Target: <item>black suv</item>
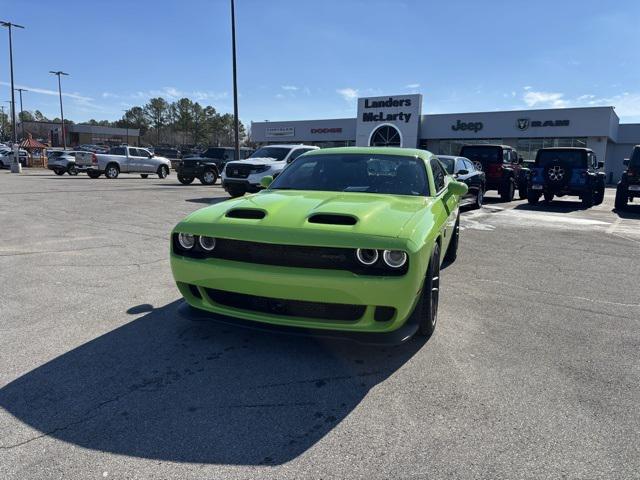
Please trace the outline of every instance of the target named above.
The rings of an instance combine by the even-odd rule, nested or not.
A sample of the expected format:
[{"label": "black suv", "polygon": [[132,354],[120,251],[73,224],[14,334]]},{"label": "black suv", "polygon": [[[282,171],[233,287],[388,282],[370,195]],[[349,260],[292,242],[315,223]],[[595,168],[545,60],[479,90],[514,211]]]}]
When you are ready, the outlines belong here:
[{"label": "black suv", "polygon": [[627,207],[627,203],[637,197],[640,197],[640,145],[636,145],[634,148],[630,159],[625,159],[624,163],[627,168],[623,174],[621,180],[617,185],[615,201],[615,206],[616,210],[623,210]]},{"label": "black suv", "polygon": [[576,195],[582,200],[583,206],[588,207],[602,203],[605,190],[605,174],[599,170],[603,167],[603,162],[598,162],[596,156],[590,148],[545,148],[538,150],[530,178],[528,200],[530,204],[537,204],[542,195],[546,201],[551,202],[555,196]]},{"label": "black suv", "polygon": [[165,147],[157,147],[152,151],[155,155],[164,157],[170,159],[172,169],[176,169],[177,165],[179,161],[182,157],[181,151],[175,148]]},{"label": "black suv", "polygon": [[518,189],[520,199],[527,198],[527,193],[529,169],[522,166],[523,160],[512,147],[505,145],[495,145],[477,144],[475,145],[464,145],[461,149],[459,156],[465,157],[473,162],[477,169],[484,171],[486,176],[486,190],[497,190],[503,201],[510,201],[514,199],[515,190]]},{"label": "black suv", "polygon": [[[230,147],[211,147],[198,156],[183,158],[181,162],[176,166],[178,180],[183,184],[191,184],[195,178],[198,178],[202,184],[209,185],[215,184],[227,162],[235,160],[235,149]],[[254,150],[244,147],[240,149],[240,159],[245,159],[249,157]]]}]

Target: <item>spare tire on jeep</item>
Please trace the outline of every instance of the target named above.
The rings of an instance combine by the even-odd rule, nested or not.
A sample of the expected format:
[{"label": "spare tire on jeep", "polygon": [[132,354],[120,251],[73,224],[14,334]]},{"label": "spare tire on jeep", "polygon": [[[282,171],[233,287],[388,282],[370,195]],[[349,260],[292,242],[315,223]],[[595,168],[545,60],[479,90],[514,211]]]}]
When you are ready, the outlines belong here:
[{"label": "spare tire on jeep", "polygon": [[569,182],[571,174],[571,168],[564,163],[556,161],[551,163],[545,168],[544,172],[546,179],[552,187],[557,188],[564,187]]}]

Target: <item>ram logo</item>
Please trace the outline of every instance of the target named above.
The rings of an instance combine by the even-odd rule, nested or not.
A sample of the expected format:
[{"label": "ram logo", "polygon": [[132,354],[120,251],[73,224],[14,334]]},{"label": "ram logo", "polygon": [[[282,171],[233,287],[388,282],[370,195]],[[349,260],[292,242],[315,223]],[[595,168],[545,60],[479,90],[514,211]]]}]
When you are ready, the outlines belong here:
[{"label": "ram logo", "polygon": [[522,118],[517,120],[517,127],[518,129],[523,131],[528,129],[529,128],[530,120],[527,118]]}]

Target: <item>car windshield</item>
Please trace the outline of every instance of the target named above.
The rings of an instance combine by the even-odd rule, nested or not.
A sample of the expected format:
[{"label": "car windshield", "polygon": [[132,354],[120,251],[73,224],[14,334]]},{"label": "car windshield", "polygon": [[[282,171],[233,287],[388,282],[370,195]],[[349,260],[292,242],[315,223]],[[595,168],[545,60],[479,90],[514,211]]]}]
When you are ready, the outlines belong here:
[{"label": "car windshield", "polygon": [[631,158],[629,163],[629,167],[640,168],[640,147],[635,147]]},{"label": "car windshield", "polygon": [[283,160],[291,149],[286,147],[262,147],[255,151],[249,158],[260,158],[262,157],[273,158],[278,161]]},{"label": "car windshield", "polygon": [[451,158],[447,158],[439,157],[439,159],[441,163],[445,168],[446,172],[449,174],[453,174],[454,170],[455,160]]},{"label": "car windshield", "polygon": [[561,163],[571,168],[587,168],[587,156],[585,151],[581,150],[539,150],[536,158],[535,165],[543,168],[553,163]]},{"label": "car windshield", "polygon": [[202,155],[202,157],[216,159],[223,159],[225,154],[227,150],[223,148],[208,148]]},{"label": "car windshield", "polygon": [[64,152],[60,151],[49,151],[47,155],[48,159],[51,160],[55,159],[63,155]]},{"label": "car windshield", "polygon": [[501,150],[500,148],[484,146],[464,146],[461,151],[460,155],[469,159],[473,162],[479,162],[483,165],[501,163],[502,161],[500,154]]},{"label": "car windshield", "polygon": [[292,189],[299,190],[376,193],[420,196],[429,194],[426,170],[423,160],[412,157],[380,154],[327,154],[300,157],[286,168],[273,182],[270,188],[278,190]]}]

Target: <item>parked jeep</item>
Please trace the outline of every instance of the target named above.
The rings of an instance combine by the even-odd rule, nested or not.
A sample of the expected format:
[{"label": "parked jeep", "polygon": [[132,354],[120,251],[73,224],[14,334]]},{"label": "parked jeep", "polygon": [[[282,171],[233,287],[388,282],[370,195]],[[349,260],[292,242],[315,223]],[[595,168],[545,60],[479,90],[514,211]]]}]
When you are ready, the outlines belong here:
[{"label": "parked jeep", "polygon": [[[187,157],[183,158],[176,166],[177,175],[180,182],[185,185],[191,184],[195,178],[198,178],[202,184],[209,185],[215,184],[227,162],[235,160],[235,149],[230,147],[210,147],[199,155]],[[254,150],[244,147],[240,149],[240,160],[248,158]]]},{"label": "parked jeep", "polygon": [[633,150],[631,158],[624,161],[627,170],[623,174],[621,180],[617,185],[615,201],[615,206],[616,210],[623,210],[627,207],[627,203],[631,201],[636,197],[640,198],[640,145],[636,145]]},{"label": "parked jeep", "polygon": [[603,202],[605,187],[605,174],[599,170],[604,166],[603,162],[599,162],[591,149],[564,147],[562,148],[545,148],[538,150],[534,166],[531,174],[528,198],[529,204],[537,204],[542,195],[547,203],[552,201],[555,196],[575,195],[579,197],[586,208]]},{"label": "parked jeep", "polygon": [[497,190],[503,202],[508,202],[514,199],[515,190],[518,189],[520,199],[527,198],[529,169],[522,166],[523,160],[512,147],[505,145],[493,145],[477,144],[475,145],[465,145],[461,148],[460,156],[465,157],[473,162],[477,169],[484,171],[486,176],[486,190]]}]

